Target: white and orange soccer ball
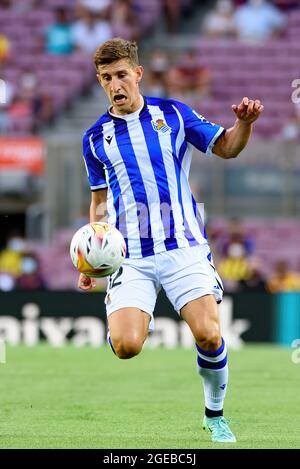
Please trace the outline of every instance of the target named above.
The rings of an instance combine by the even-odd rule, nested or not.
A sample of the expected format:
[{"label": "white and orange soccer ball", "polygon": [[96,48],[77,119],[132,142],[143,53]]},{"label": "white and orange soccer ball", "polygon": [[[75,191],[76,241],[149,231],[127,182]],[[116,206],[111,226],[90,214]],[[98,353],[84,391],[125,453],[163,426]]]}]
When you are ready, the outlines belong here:
[{"label": "white and orange soccer ball", "polygon": [[119,269],[126,255],[126,245],[123,237],[119,230],[105,222],[93,222],[81,227],[73,236],[70,246],[70,254],[73,264],[79,272],[85,274],[86,276],[99,278],[109,276]]}]

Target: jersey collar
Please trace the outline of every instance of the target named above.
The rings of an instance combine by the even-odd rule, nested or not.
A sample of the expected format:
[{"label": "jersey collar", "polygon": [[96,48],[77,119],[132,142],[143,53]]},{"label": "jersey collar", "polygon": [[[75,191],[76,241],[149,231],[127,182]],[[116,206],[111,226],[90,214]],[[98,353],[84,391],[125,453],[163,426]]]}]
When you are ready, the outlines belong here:
[{"label": "jersey collar", "polygon": [[132,113],[122,116],[114,114],[111,112],[112,106],[108,109],[108,114],[115,120],[121,120],[130,121],[135,119],[139,117],[142,113],[146,107],[147,104],[145,96],[142,96],[143,100],[143,105],[136,111]]}]

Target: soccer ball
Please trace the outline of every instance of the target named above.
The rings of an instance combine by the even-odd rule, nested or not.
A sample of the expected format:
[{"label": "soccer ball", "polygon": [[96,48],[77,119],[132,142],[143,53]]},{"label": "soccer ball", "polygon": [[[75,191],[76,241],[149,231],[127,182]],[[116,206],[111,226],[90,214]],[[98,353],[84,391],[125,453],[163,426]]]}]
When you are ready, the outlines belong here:
[{"label": "soccer ball", "polygon": [[73,264],[79,272],[84,274],[89,277],[105,277],[111,275],[121,266],[126,254],[126,245],[123,237],[119,230],[112,226],[104,222],[93,222],[81,227],[73,236],[70,246],[70,254]]}]

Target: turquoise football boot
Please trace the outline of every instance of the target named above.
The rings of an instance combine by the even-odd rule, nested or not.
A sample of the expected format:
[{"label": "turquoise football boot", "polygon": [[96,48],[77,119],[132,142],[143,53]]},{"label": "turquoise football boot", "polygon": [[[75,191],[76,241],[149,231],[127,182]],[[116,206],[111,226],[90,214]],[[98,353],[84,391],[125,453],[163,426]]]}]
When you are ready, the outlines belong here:
[{"label": "turquoise football boot", "polygon": [[211,433],[211,439],[213,442],[228,443],[235,443],[236,439],[229,427],[228,422],[223,416],[213,417],[208,417],[204,416],[203,423],[203,429],[206,431]]}]

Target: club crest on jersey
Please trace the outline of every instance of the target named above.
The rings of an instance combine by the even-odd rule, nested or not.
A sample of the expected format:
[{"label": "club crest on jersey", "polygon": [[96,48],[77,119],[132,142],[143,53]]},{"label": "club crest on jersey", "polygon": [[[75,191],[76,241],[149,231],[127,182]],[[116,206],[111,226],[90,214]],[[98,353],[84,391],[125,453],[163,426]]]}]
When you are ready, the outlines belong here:
[{"label": "club crest on jersey", "polygon": [[167,125],[163,119],[158,119],[155,121],[153,120],[151,121],[153,129],[157,132],[162,134],[171,133],[171,127]]}]

